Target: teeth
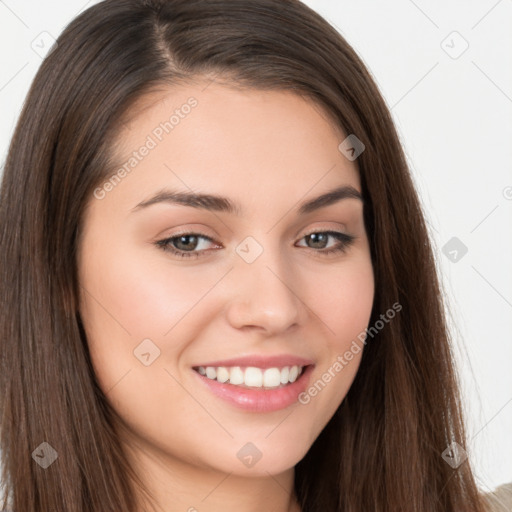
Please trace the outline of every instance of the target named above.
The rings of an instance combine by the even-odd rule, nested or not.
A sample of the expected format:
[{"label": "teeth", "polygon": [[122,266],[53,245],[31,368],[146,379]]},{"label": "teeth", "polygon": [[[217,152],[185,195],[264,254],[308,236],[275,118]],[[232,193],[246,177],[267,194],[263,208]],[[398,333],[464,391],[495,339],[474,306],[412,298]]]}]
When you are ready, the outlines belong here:
[{"label": "teeth", "polygon": [[223,383],[229,380],[230,376],[230,374],[229,370],[224,367],[218,367],[216,371],[216,378],[219,382]]},{"label": "teeth", "polygon": [[289,376],[288,378],[290,382],[295,382],[298,376],[298,367],[296,366],[292,366],[290,369]]},{"label": "teeth", "polygon": [[229,382],[234,385],[244,384],[244,372],[242,371],[240,367],[234,367],[230,369],[230,373]]},{"label": "teeth", "polygon": [[216,379],[216,369],[213,367],[207,367],[206,370],[206,376],[211,379]]},{"label": "teeth", "polygon": [[245,369],[244,378],[244,383],[246,386],[257,387],[262,387],[263,381],[263,374],[261,369],[254,367],[249,367]]},{"label": "teeth", "polygon": [[255,367],[248,367],[244,369],[240,367],[198,367],[197,371],[208,378],[223,383],[228,383],[245,387],[276,388],[295,382],[302,372],[303,367],[295,365],[290,367],[288,366],[281,368],[274,367],[272,368],[262,369]]},{"label": "teeth", "polygon": [[281,384],[280,380],[281,374],[280,370],[277,368],[268,368],[263,373],[263,387],[276,387]]}]

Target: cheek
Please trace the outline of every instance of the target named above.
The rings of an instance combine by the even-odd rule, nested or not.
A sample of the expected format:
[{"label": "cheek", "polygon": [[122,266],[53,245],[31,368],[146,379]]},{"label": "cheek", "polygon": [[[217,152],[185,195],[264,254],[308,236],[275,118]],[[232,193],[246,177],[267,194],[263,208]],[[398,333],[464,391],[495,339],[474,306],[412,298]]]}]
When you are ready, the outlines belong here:
[{"label": "cheek", "polygon": [[369,258],[363,258],[347,262],[337,268],[329,268],[323,279],[316,279],[316,287],[310,292],[311,299],[314,309],[325,325],[332,348],[343,351],[367,326],[370,318],[374,297],[374,280],[373,269]]},{"label": "cheek", "polygon": [[[128,386],[128,382],[138,382],[139,386],[131,392],[134,400],[139,391],[146,396],[158,396],[154,391],[164,385],[164,396],[169,393],[170,377],[164,372],[164,368],[174,369],[187,347],[188,341],[212,313],[212,307],[205,311],[203,299],[225,273],[224,269],[179,266],[167,259],[165,254],[157,253],[158,249],[139,251],[123,246],[121,241],[109,243],[89,243],[89,247],[103,248],[88,251],[80,272],[80,282],[84,290],[80,310],[87,337],[90,356],[101,388],[105,391],[116,388],[109,396],[114,402],[119,388]],[[149,367],[144,366],[136,355],[149,352],[151,358],[156,357]],[[142,396],[142,402],[150,403]],[[155,376],[161,372],[160,380]],[[122,378],[124,383],[118,385]]]},{"label": "cheek", "polygon": [[[188,339],[179,331],[185,324],[182,320],[204,293],[204,279],[185,272],[164,270],[162,263],[152,261],[149,257],[145,263],[135,251],[123,251],[110,248],[100,251],[90,251],[80,273],[80,278],[84,291],[80,311],[86,334],[91,360],[98,383],[113,407],[129,424],[143,430],[148,428],[153,433],[168,427],[173,416],[187,398],[186,394],[165,370],[176,376],[175,364],[187,344],[179,339]],[[142,357],[139,347],[144,342],[144,353],[149,352],[150,364],[146,366],[137,356]],[[183,417],[199,413],[190,404]],[[171,334],[163,336],[177,326]],[[173,396],[173,401],[169,402],[169,396]]]},{"label": "cheek", "polygon": [[321,320],[319,324],[324,334],[322,338],[323,342],[321,362],[316,368],[309,387],[298,400],[314,420],[314,426],[310,431],[316,435],[327,423],[341,403],[348,392],[358,370],[364,348],[365,331],[369,323],[374,297],[374,279],[373,270],[370,258],[363,257],[351,261],[337,267],[330,267],[322,279],[316,279],[316,286],[310,293],[312,308]]},{"label": "cheek", "polygon": [[215,272],[202,272],[192,267],[180,267],[166,260],[165,256],[155,255],[148,258],[132,250],[124,252],[111,251],[108,256],[104,253],[92,255],[83,276],[84,287],[90,291],[89,300],[93,298],[104,307],[103,315],[110,322],[114,319],[133,340],[155,337],[160,339],[184,318],[219,279]]}]

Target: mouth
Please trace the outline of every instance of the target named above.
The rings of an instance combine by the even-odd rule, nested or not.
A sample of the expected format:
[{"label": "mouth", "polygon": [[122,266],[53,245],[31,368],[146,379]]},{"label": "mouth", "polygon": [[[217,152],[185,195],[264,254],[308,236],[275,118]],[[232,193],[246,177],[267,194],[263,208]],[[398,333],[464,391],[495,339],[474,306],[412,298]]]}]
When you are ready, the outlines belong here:
[{"label": "mouth", "polygon": [[192,367],[196,372],[208,379],[222,383],[248,389],[270,390],[283,388],[293,383],[301,376],[308,365],[293,365],[289,366],[262,368],[254,366],[243,367],[241,366],[204,366]]},{"label": "mouth", "polygon": [[[298,403],[299,397],[308,386],[315,364],[304,364],[309,361],[295,359],[293,364],[284,365],[275,361],[260,361],[258,366],[242,366],[242,362],[238,360],[239,366],[219,365],[192,366],[193,373],[197,376],[199,383],[210,393],[219,398],[225,403],[240,410],[255,413],[266,413],[285,409]],[[258,364],[251,358],[252,364]],[[270,364],[277,364],[277,366],[270,366]]]}]

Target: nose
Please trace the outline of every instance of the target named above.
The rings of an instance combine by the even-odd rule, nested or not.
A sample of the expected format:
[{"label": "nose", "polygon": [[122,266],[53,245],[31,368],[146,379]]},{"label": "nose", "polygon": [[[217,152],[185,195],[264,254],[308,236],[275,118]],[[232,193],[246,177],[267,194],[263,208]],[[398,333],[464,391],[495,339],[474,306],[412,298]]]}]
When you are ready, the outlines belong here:
[{"label": "nose", "polygon": [[293,268],[286,264],[278,249],[272,251],[267,248],[254,262],[248,263],[240,258],[235,263],[235,267],[231,274],[232,283],[230,287],[233,292],[232,298],[228,306],[227,317],[230,324],[236,329],[249,328],[260,329],[271,335],[282,333],[298,325],[303,317],[305,306],[300,297],[297,289],[297,280],[293,275]]}]

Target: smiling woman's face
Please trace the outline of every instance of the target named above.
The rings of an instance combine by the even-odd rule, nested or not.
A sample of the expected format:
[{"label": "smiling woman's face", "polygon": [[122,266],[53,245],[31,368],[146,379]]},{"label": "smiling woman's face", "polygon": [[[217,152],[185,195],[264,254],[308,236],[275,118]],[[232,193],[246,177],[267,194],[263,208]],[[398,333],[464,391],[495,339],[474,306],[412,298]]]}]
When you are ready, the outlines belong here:
[{"label": "smiling woman's face", "polygon": [[[346,135],[336,129],[318,107],[287,91],[236,90],[215,83],[169,89],[166,93],[150,95],[124,126],[115,150],[120,164],[129,163],[110,183],[100,185],[87,207],[77,261],[81,291],[80,311],[98,383],[129,429],[129,445],[141,455],[178,468],[194,466],[243,475],[277,474],[293,467],[305,454],[345,397],[357,372],[362,352],[354,351],[352,360],[340,368],[339,360],[369,323],[374,294],[374,280],[361,200],[354,196],[304,204],[343,186],[362,193],[357,167],[337,149]],[[227,200],[205,199],[189,203],[172,201],[172,193],[221,196]],[[298,402],[297,397],[318,382],[316,395]],[[295,366],[305,367],[293,384]],[[234,384],[211,380],[215,373],[221,381],[231,378]]]}]

